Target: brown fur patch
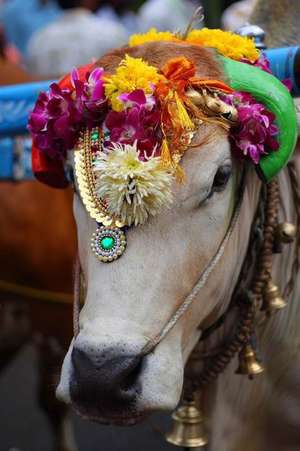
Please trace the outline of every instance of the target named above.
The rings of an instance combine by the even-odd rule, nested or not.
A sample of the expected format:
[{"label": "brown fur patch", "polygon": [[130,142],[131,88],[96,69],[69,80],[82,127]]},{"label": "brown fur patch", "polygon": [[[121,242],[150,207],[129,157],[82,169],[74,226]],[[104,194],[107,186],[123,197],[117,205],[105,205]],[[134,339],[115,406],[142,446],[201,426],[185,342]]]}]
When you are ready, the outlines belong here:
[{"label": "brown fur patch", "polygon": [[196,45],[162,41],[160,42],[152,42],[137,46],[131,48],[127,47],[115,50],[105,55],[97,61],[97,65],[102,67],[109,73],[114,72],[121,61],[125,56],[127,54],[133,57],[137,57],[142,58],[150,64],[160,69],[168,60],[175,57],[184,56],[188,59],[194,62],[196,67],[198,76],[214,79],[225,80],[225,78],[217,59],[213,50]]}]

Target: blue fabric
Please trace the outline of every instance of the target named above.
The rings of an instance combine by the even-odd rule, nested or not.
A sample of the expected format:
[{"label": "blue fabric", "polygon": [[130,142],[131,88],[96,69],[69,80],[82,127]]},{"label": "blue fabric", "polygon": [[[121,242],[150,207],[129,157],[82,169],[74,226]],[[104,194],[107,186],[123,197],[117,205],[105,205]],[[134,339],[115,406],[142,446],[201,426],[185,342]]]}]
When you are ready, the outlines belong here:
[{"label": "blue fabric", "polygon": [[8,41],[16,45],[17,48],[24,54],[26,54],[26,48],[29,40],[33,33],[54,20],[62,13],[54,0],[49,0],[44,7],[40,4],[40,0],[6,0],[0,11],[0,20],[4,27],[6,37]]},{"label": "blue fabric", "polygon": [[289,79],[292,83],[293,89],[293,93],[296,97],[300,95],[300,90],[295,79],[295,65],[297,54],[299,47],[287,47],[283,48],[269,49],[264,52],[266,56],[270,63],[270,65],[273,75],[274,75],[281,80]]},{"label": "blue fabric", "polygon": [[33,108],[38,96],[41,91],[47,91],[52,81],[43,81],[39,82],[14,85],[0,87],[0,137],[6,137],[26,133],[29,113]]},{"label": "blue fabric", "polygon": [[2,138],[4,139],[0,139],[0,179],[10,179],[12,178],[13,168],[13,142],[11,138]]},{"label": "blue fabric", "polygon": [[52,81],[44,81],[40,82],[23,84],[0,87],[0,180],[10,180],[14,181],[23,180],[29,180],[33,179],[31,164],[31,148],[32,144],[31,139],[27,134],[28,114],[33,108],[40,91],[47,91]]},{"label": "blue fabric", "polygon": [[32,144],[30,136],[21,136],[23,137],[5,138],[0,139],[0,180],[15,181],[20,181],[31,180],[35,177],[33,177],[31,161],[31,146]]}]

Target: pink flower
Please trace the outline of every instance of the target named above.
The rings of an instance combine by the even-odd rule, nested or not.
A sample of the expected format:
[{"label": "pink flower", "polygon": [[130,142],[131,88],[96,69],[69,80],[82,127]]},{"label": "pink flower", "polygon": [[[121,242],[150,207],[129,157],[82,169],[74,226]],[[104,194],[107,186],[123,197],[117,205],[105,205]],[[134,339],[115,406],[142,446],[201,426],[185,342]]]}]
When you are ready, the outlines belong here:
[{"label": "pink flower", "polygon": [[80,129],[85,126],[91,126],[102,123],[107,112],[107,102],[104,96],[104,89],[102,77],[103,73],[103,69],[97,68],[87,74],[84,82],[80,80],[76,69],[72,71],[71,78],[74,90],[67,89],[63,89],[56,83],[51,84],[48,93],[42,92],[39,96],[33,111],[30,115],[29,120],[29,129],[34,139],[36,146],[53,158],[65,158],[67,150],[72,149],[76,143]]},{"label": "pink flower", "polygon": [[252,160],[255,164],[259,163],[261,156],[270,152],[275,151],[279,148],[279,144],[275,137],[278,135],[278,128],[275,124],[275,115],[266,109],[265,106],[257,102],[250,94],[244,93],[237,93],[225,97],[226,102],[235,105],[238,111],[239,125],[236,129],[232,129],[231,137],[235,151],[241,155],[241,150],[243,156]]},{"label": "pink flower", "polygon": [[254,62],[249,61],[251,60],[245,59],[241,59],[241,62],[257,67],[264,71],[269,73],[272,74],[271,68],[270,67],[270,63],[265,54],[261,53],[261,54],[258,60]]},{"label": "pink flower", "polygon": [[142,89],[138,89],[134,91],[128,94],[129,93],[124,93],[119,96],[119,100],[123,102],[126,109],[135,106],[142,107],[142,106],[151,111],[155,104],[155,100],[153,96],[149,95],[146,96],[146,95]]},{"label": "pink flower", "polygon": [[29,129],[34,139],[36,146],[41,150],[46,152],[50,157],[57,158],[64,158],[67,150],[74,147],[81,124],[82,125],[80,112],[74,103],[71,91],[67,89],[62,90],[57,83],[52,83],[48,93],[42,92],[39,96],[33,111],[30,115],[29,120]]},{"label": "pink flower", "polygon": [[90,73],[86,73],[86,81],[84,82],[79,79],[79,75],[77,69],[73,69],[71,76],[71,81],[75,91],[75,100],[77,104],[77,107],[81,112],[86,125],[93,126],[95,122],[102,122],[107,112],[107,100],[105,99],[103,75],[105,69],[97,67]]},{"label": "pink flower", "polygon": [[158,152],[162,137],[160,126],[160,120],[161,116],[159,111],[155,107],[151,112],[144,107],[135,106],[127,110],[120,112],[111,111],[107,116],[105,124],[109,132],[109,140],[105,143],[105,147],[109,147],[113,143],[132,144],[137,140],[137,148],[141,151],[140,155],[141,161],[151,157],[156,147]]}]

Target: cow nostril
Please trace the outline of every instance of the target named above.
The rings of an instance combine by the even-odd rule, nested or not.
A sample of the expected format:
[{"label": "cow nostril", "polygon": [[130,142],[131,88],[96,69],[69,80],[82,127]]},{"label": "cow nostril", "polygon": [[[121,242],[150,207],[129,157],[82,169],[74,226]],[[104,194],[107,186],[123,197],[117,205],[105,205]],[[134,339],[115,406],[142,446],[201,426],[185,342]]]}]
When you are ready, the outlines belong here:
[{"label": "cow nostril", "polygon": [[143,356],[139,355],[122,354],[122,352],[112,348],[100,354],[90,348],[87,353],[81,349],[74,347],[72,353],[73,375],[71,385],[71,395],[73,399],[81,404],[90,405],[108,403],[123,403],[131,404],[135,399],[140,390],[139,377],[142,368],[143,360]]},{"label": "cow nostril", "polygon": [[129,391],[131,388],[135,386],[138,379],[140,372],[141,374],[142,362],[142,356],[138,361],[137,359],[136,365],[131,368],[127,376],[121,381],[120,385],[120,389],[125,391]]}]

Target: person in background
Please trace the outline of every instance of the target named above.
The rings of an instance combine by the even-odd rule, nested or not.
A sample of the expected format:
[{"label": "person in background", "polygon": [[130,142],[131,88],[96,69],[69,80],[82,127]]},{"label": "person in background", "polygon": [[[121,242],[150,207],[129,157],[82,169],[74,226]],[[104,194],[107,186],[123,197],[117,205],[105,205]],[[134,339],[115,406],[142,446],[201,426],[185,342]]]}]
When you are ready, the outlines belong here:
[{"label": "person in background", "polygon": [[57,18],[60,14],[60,10],[55,0],[8,0],[0,4],[0,22],[4,28],[6,41],[16,46],[19,51],[24,55],[25,55],[28,42],[33,33],[47,25]]},{"label": "person in background", "polygon": [[91,62],[92,59],[97,59],[106,52],[111,49],[126,44],[127,38],[126,32],[121,24],[107,18],[99,18],[94,14],[99,8],[102,2],[98,0],[57,0],[60,7],[64,10],[62,15],[52,23],[34,34],[29,42],[27,50],[27,60],[26,64],[29,71],[36,75],[44,77],[57,77],[72,70],[72,68]]},{"label": "person in background", "polygon": [[185,0],[147,0],[143,6],[139,9],[139,25],[140,31],[147,31],[149,28],[154,27],[161,31],[167,30],[174,31],[181,31],[185,29],[189,22],[197,6],[201,6],[199,1]]},{"label": "person in background", "polygon": [[225,10],[222,17],[222,24],[223,28],[227,30],[234,31],[243,25],[248,21],[253,10],[255,5],[256,0],[242,0],[234,3]]},{"label": "person in background", "polygon": [[138,15],[134,12],[135,8],[136,2],[135,0],[102,0],[100,6],[99,10],[97,12],[97,16],[103,19],[108,19],[122,24],[127,33],[128,36],[135,33],[139,30],[139,19]]}]

